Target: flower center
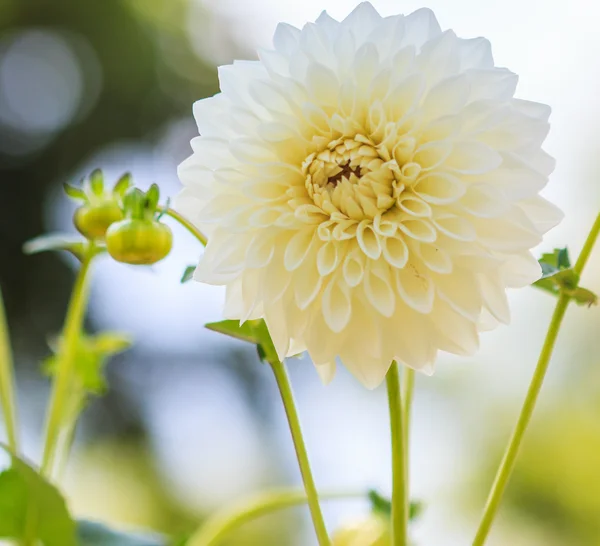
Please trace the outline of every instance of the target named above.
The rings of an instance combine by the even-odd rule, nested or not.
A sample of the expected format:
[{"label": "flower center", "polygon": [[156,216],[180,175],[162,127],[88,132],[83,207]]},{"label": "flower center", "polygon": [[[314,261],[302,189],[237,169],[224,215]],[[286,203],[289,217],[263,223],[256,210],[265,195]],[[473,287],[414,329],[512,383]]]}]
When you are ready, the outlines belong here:
[{"label": "flower center", "polygon": [[315,152],[308,156],[301,167],[306,178],[305,185],[309,196],[317,207],[327,214],[346,217],[358,221],[372,218],[394,206],[397,182],[389,162],[382,158],[377,148],[365,137],[358,135],[353,138],[343,138],[330,142],[321,152]]}]

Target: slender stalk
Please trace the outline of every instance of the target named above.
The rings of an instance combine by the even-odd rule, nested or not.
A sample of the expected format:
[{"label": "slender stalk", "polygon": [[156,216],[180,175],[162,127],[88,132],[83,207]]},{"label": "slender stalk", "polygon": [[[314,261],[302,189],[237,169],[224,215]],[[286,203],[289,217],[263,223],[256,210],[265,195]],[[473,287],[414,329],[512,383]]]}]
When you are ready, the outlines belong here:
[{"label": "slender stalk", "polygon": [[392,546],[406,546],[408,542],[408,522],[409,508],[408,493],[406,485],[406,453],[405,443],[406,436],[400,386],[399,364],[394,360],[386,376],[390,416],[392,463]]},{"label": "slender stalk", "polygon": [[[227,534],[248,522],[270,513],[290,507],[305,504],[308,500],[305,491],[281,490],[260,494],[249,500],[244,501],[216,514],[205,523],[188,541],[187,546],[215,546],[224,539]],[[364,493],[342,492],[338,493],[324,493],[319,496],[324,500],[335,500],[352,499],[364,497]]]},{"label": "slender stalk", "polygon": [[[571,298],[563,292],[557,302],[540,356],[522,408],[516,425],[492,486],[477,533],[473,542],[473,546],[481,546],[485,543],[498,510],[505,490],[513,470],[522,440],[532,415],[552,354],[559,331],[567,308]],[[594,245],[600,234],[600,215],[598,215],[574,267],[575,272],[580,275],[590,256]]]},{"label": "slender stalk", "polygon": [[407,468],[408,466],[408,450],[410,433],[411,415],[412,405],[414,393],[415,379],[415,371],[407,366],[403,366],[403,371],[401,384],[402,392],[402,405],[404,420],[405,444],[407,455]]},{"label": "slender stalk", "polygon": [[95,248],[91,242],[88,251],[84,256],[73,289],[65,321],[51,397],[48,412],[44,450],[41,467],[41,473],[49,477],[55,464],[54,460],[63,422],[65,418],[65,408],[68,402],[69,392],[76,360],[76,355],[88,299],[89,285],[89,273],[91,261],[95,253]]},{"label": "slender stalk", "polygon": [[320,546],[329,546],[330,542],[319,502],[319,496],[314,481],[303,436],[290,382],[285,366],[282,362],[274,360],[269,362],[273,370],[278,385],[288,421],[303,481],[309,507],[313,523],[318,540]]},{"label": "slender stalk", "polygon": [[5,315],[1,289],[0,290],[0,398],[7,436],[8,445],[13,454],[17,454],[18,448],[16,406],[16,398],[14,392],[14,376],[7,320]]},{"label": "slender stalk", "polygon": [[599,213],[586,240],[579,256],[573,269],[580,276],[591,254],[593,248],[600,234],[600,215]]},{"label": "slender stalk", "polygon": [[208,241],[207,237],[199,230],[188,220],[183,216],[172,208],[159,206],[157,209],[158,210],[174,219],[178,222],[184,227],[193,235],[194,235],[203,246],[206,246]]}]

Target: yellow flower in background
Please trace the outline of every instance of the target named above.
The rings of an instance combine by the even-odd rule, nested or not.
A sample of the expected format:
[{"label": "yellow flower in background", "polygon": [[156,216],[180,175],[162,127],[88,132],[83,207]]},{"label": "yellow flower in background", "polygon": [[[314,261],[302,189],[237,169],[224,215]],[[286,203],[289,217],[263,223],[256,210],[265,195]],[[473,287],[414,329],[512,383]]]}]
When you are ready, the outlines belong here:
[{"label": "yellow flower in background", "polygon": [[325,381],[333,377],[336,356],[366,387],[375,387],[383,380],[392,359],[430,374],[438,349],[465,356],[477,351],[479,330],[510,320],[505,288],[526,286],[540,277],[540,268],[530,251],[563,215],[539,195],[555,163],[540,147],[549,129],[547,106],[513,98],[518,77],[507,69],[495,67],[489,42],[482,38],[460,39],[450,30],[442,32],[433,12],[424,8],[406,16],[381,17],[369,3],[362,3],[341,23],[324,14],[301,30],[281,23],[276,30],[273,50],[259,51],[260,61],[238,61],[219,69],[221,93],[193,105],[200,136],[192,140],[193,155],[181,164],[178,173],[184,186],[175,206],[209,235],[209,242],[195,275],[196,280],[227,287],[225,315],[233,319],[265,318],[280,358],[306,349]]},{"label": "yellow flower in background", "polygon": [[376,515],[353,522],[342,527],[336,531],[332,537],[332,546],[391,546],[390,524],[388,520]]}]

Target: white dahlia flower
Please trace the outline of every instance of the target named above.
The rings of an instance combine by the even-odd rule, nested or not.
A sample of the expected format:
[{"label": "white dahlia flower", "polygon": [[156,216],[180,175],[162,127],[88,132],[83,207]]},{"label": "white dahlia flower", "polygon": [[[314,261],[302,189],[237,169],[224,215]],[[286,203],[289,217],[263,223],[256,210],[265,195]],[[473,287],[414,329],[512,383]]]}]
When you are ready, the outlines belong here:
[{"label": "white dahlia flower", "polygon": [[561,218],[561,212],[539,195],[555,163],[540,147],[549,129],[549,106],[513,98],[518,77],[507,69],[495,67],[489,42],[482,38],[460,39],[450,30],[442,32],[433,12],[424,8],[406,16],[381,17],[369,3],[362,3],[341,23],[324,14],[301,30],[281,23],[274,36],[274,49],[259,51],[259,61],[238,61],[219,69],[221,93],[193,105],[200,136],[192,140],[193,155],[181,164],[178,172],[184,187],[177,200],[177,208],[208,234],[209,242],[195,275],[196,280],[227,287],[225,316],[242,320],[264,317],[280,357],[307,350],[325,381],[333,376],[336,357],[367,387],[380,384],[393,358],[413,368],[430,372],[438,350],[469,356],[478,348],[478,330],[510,319],[505,288],[526,286],[540,277],[540,269],[530,251]]}]

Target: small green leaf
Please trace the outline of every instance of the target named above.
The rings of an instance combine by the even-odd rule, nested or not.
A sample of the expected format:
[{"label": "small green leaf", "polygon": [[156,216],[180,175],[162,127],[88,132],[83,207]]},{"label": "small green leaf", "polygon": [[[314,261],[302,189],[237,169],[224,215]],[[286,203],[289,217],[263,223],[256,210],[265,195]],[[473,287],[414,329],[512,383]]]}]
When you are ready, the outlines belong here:
[{"label": "small green leaf", "polygon": [[581,305],[585,305],[589,307],[598,304],[598,296],[590,290],[580,287],[578,287],[573,290],[567,292],[574,300],[577,304]]},{"label": "small green leaf", "polygon": [[79,546],[167,546],[167,541],[162,537],[153,533],[126,533],[114,531],[99,523],[82,520],[77,522],[77,533],[79,541]]},{"label": "small green leaf", "polygon": [[72,253],[77,259],[81,260],[87,247],[87,242],[79,238],[68,235],[58,234],[47,234],[32,239],[24,244],[23,249],[25,254],[31,255],[47,251],[66,251]]},{"label": "small green leaf", "polygon": [[191,266],[187,266],[183,273],[180,281],[182,284],[187,282],[191,280],[193,278],[195,270],[196,270],[196,266],[190,265]]},{"label": "small green leaf", "polygon": [[[105,393],[107,389],[107,384],[104,375],[104,369],[108,358],[127,349],[131,346],[131,339],[122,333],[114,332],[107,332],[92,336],[82,336],[79,340],[75,363],[75,370],[79,388],[83,389],[87,393],[99,396]],[[56,338],[49,341],[49,345],[56,354],[49,357],[42,363],[42,370],[46,375],[53,376],[56,370],[60,352],[61,340]]]},{"label": "small green leaf", "polygon": [[[371,507],[372,511],[379,514],[387,517],[391,517],[392,505],[391,501],[378,493],[376,490],[369,490],[368,497],[371,503]],[[409,520],[412,521],[417,519],[422,513],[424,509],[423,503],[419,501],[414,501],[410,503],[409,510]]]},{"label": "small green leaf", "polygon": [[542,277],[532,285],[558,297],[562,292],[573,298],[576,303],[589,306],[597,304],[599,298],[592,292],[582,287],[578,287],[580,279],[579,275],[572,269],[567,247],[560,249],[556,249],[551,253],[547,253],[543,254],[539,261],[542,269]]},{"label": "small green leaf", "polygon": [[108,357],[125,351],[132,346],[132,338],[120,332],[103,332],[88,339],[88,345],[90,350],[103,357]]},{"label": "small green leaf", "polygon": [[89,175],[89,186],[91,193],[99,197],[104,194],[104,177],[103,173],[101,169],[96,169]]},{"label": "small green leaf", "polygon": [[251,321],[246,321],[242,326],[238,320],[224,320],[223,321],[211,323],[207,323],[205,327],[210,330],[244,341],[255,344],[259,342],[251,323]]},{"label": "small green leaf", "polygon": [[33,544],[39,541],[45,546],[77,546],[75,531],[75,524],[68,512],[65,502],[58,490],[44,479],[38,472],[22,460],[11,454],[11,467],[0,474],[0,538],[14,539],[29,544]]},{"label": "small green leaf", "polygon": [[71,184],[64,183],[63,188],[66,195],[71,198],[80,201],[87,201],[87,197],[85,193],[81,188],[70,185]]},{"label": "small green leaf", "polygon": [[555,250],[557,253],[556,260],[558,269],[560,270],[570,268],[571,264],[567,247]]},{"label": "small green leaf", "polygon": [[125,173],[116,183],[113,189],[113,196],[117,198],[122,199],[126,192],[130,187],[132,183],[132,177],[131,173]]},{"label": "small green leaf", "polygon": [[153,215],[155,212],[158,205],[159,199],[159,188],[156,184],[152,184],[146,193],[146,197],[145,206],[146,210]]}]

